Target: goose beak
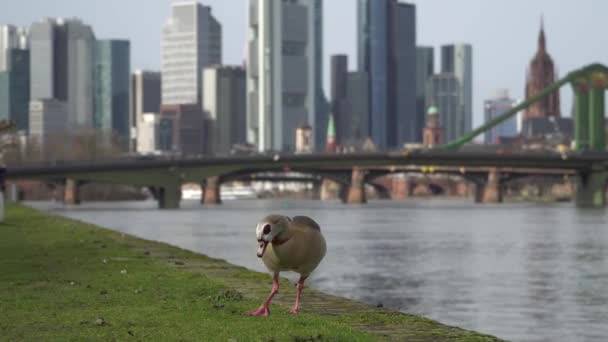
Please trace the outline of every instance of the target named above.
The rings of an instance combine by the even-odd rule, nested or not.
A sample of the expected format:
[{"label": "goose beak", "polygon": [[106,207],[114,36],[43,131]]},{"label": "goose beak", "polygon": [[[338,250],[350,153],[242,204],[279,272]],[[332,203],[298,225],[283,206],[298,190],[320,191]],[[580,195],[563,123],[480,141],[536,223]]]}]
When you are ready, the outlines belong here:
[{"label": "goose beak", "polygon": [[264,254],[268,244],[268,242],[264,240],[258,240],[258,244],[257,255],[260,259]]}]

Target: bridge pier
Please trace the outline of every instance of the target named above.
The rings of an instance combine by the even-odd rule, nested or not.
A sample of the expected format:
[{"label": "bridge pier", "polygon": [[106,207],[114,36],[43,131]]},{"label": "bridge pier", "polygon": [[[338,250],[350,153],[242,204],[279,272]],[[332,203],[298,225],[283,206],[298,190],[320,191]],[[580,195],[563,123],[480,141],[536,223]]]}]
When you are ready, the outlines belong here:
[{"label": "bridge pier", "polygon": [[320,199],[324,201],[335,200],[342,197],[340,196],[341,190],[341,185],[327,178],[323,178],[320,187]]},{"label": "bridge pier", "polygon": [[64,205],[79,205],[81,202],[79,184],[77,180],[70,178],[65,179],[64,194]]},{"label": "bridge pier", "polygon": [[367,202],[365,193],[364,174],[365,173],[361,168],[355,167],[352,172],[351,180],[346,200],[346,204],[363,204]]},{"label": "bridge pier", "polygon": [[591,172],[581,173],[577,174],[576,193],[576,205],[580,208],[604,208],[606,204],[606,185],[608,181],[608,172],[599,166],[591,170]]},{"label": "bridge pier", "polygon": [[403,200],[408,198],[412,196],[413,192],[415,186],[413,182],[404,175],[400,174],[392,177],[392,199],[397,200]]},{"label": "bridge pier", "polygon": [[220,176],[214,176],[206,179],[204,183],[201,201],[203,205],[218,205],[222,203],[221,198],[220,189],[221,185]]},{"label": "bridge pier", "polygon": [[181,195],[181,185],[179,182],[171,184],[171,183],[161,185],[156,187],[157,192],[158,202],[159,209],[178,209],[180,205]]},{"label": "bridge pier", "polygon": [[500,183],[500,172],[496,168],[492,168],[488,173],[487,180],[484,182],[480,182],[476,184],[475,195],[475,203],[502,203],[503,200],[502,187]]}]

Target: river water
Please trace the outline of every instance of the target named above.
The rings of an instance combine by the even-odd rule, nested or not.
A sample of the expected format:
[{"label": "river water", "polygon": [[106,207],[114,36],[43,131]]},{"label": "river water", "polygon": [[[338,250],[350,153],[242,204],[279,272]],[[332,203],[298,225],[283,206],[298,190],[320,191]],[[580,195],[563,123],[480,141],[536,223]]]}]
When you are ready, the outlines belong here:
[{"label": "river water", "polygon": [[81,206],[67,209],[60,204],[46,203],[28,203],[33,206],[145,238],[165,242],[260,271],[266,271],[255,254],[257,246],[254,231],[256,221],[267,214],[309,215],[319,222],[328,244],[328,254],[310,280],[310,286],[326,292],[433,318],[444,323],[495,335],[515,341],[608,341],[608,211],[575,209],[571,203],[543,205],[527,204],[477,205],[465,200],[441,200],[373,201],[363,206],[346,206],[340,203],[302,200],[245,200],[226,202],[219,207],[203,208],[195,201],[183,201],[181,210],[159,211],[153,201],[139,202],[86,203]]}]

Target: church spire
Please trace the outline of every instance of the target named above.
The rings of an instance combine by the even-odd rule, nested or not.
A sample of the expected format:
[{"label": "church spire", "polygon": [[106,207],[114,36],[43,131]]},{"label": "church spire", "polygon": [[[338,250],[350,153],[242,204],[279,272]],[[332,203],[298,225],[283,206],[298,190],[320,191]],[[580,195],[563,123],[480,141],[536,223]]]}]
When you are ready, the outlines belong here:
[{"label": "church spire", "polygon": [[538,49],[539,53],[545,53],[546,51],[546,41],[544,29],[544,19],[542,14],[541,17],[541,25],[538,42]]}]

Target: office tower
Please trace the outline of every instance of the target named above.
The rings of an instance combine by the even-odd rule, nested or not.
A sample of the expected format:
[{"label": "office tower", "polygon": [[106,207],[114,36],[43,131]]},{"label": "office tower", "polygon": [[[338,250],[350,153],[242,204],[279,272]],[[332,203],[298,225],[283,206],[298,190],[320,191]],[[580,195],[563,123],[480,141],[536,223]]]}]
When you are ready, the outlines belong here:
[{"label": "office tower", "polygon": [[167,105],[163,104],[161,107],[158,132],[158,149],[164,151],[181,153],[185,155],[200,155],[208,152],[207,145],[207,132],[204,117],[201,106],[197,104],[173,105]]},{"label": "office tower", "polygon": [[327,114],[322,88],[322,0],[301,0],[283,1],[249,0],[249,30],[247,78],[248,96],[247,117],[248,141],[256,145],[259,150],[291,151],[295,149],[295,133],[297,128],[309,124],[313,129],[315,148],[323,147],[327,120]]},{"label": "office tower", "polygon": [[29,132],[30,136],[38,138],[43,145],[46,138],[53,137],[57,137],[64,134],[67,128],[68,107],[65,102],[55,99],[36,99],[29,102]]},{"label": "office tower", "polygon": [[29,66],[29,50],[15,49],[11,48],[6,51],[6,64],[10,67],[4,71],[0,71],[0,120],[9,120],[15,123],[16,129],[22,131],[28,131],[29,127],[29,90],[30,83]]},{"label": "office tower", "polygon": [[417,122],[415,101],[416,89],[416,13],[414,4],[401,3],[396,0],[358,0],[358,53],[359,71],[366,72],[369,77],[370,107],[369,111],[370,115],[369,124],[372,139],[379,149],[393,148],[409,141],[414,141],[420,136],[419,129],[423,123]]},{"label": "office tower", "polygon": [[[556,73],[553,60],[547,51],[545,34],[543,22],[541,20],[541,26],[538,38],[538,46],[537,51],[531,62],[527,71],[527,76],[525,92],[526,98],[532,97],[556,81]],[[551,116],[560,117],[560,103],[559,90],[556,91],[543,98],[531,105],[525,110],[524,117],[524,121],[531,118],[546,118]]]},{"label": "office tower", "polygon": [[96,42],[95,57],[95,106],[94,127],[107,135],[112,135],[116,137],[126,149],[130,136],[129,104],[130,70],[130,43],[126,40],[100,40]]},{"label": "office tower", "polygon": [[221,64],[222,60],[222,32],[221,25],[211,13],[211,7],[203,6],[195,1],[178,1],[171,4],[171,16],[163,27],[161,44],[162,104],[202,104],[203,90],[201,77],[203,68],[210,65]]},{"label": "office tower", "polygon": [[[427,106],[425,101],[426,85],[429,78],[435,73],[434,68],[434,48],[431,47],[420,46],[416,48],[416,112],[417,122],[424,122],[429,120],[425,118],[427,111]],[[422,130],[420,130],[420,134],[422,134]]]},{"label": "office tower", "polygon": [[[515,106],[516,101],[508,97],[508,92],[505,88],[497,91],[495,95],[490,99],[484,101],[484,111],[485,123],[498,117]],[[499,143],[501,137],[512,137],[517,135],[517,117],[512,117],[505,121],[485,132],[484,140],[486,144],[494,144]]]},{"label": "office tower", "polygon": [[443,73],[431,76],[427,82],[426,99],[426,103],[430,106],[436,107],[439,113],[439,125],[443,127],[445,132],[445,141],[449,142],[461,136],[464,132],[464,128],[466,124],[462,113],[463,111],[461,101],[461,89],[459,80],[453,73]]},{"label": "office tower", "polygon": [[151,153],[155,153],[158,149],[158,141],[159,121],[160,113],[142,113],[140,122],[137,127],[137,132],[136,149],[138,153],[146,154]]},{"label": "office tower", "polygon": [[0,72],[8,70],[10,67],[10,58],[9,54],[11,49],[29,50],[28,38],[28,34],[26,28],[18,28],[14,26],[10,25],[0,25]]},{"label": "office tower", "polygon": [[348,80],[348,57],[345,55],[333,55],[330,60],[330,97],[330,110],[334,120],[335,128],[335,136],[336,144],[340,145],[346,142],[347,138],[347,127],[349,127],[351,118],[347,94],[348,88],[347,84]]},{"label": "office tower", "polygon": [[241,67],[225,66],[216,66],[203,69],[203,83],[206,90],[205,91],[203,102],[203,109],[208,120],[208,150],[214,153],[229,154],[234,144],[242,144],[246,142],[246,73],[245,69]]},{"label": "office tower", "polygon": [[131,75],[131,107],[130,111],[131,115],[131,122],[133,126],[137,127],[139,122],[143,121],[143,113],[159,113],[161,104],[161,72],[137,70]]},{"label": "office tower", "polygon": [[441,73],[452,73],[458,80],[460,88],[460,102],[462,106],[462,110],[457,120],[462,123],[462,126],[458,127],[456,133],[460,136],[472,130],[472,125],[473,109],[472,103],[473,99],[472,92],[472,47],[468,44],[457,44],[453,45],[445,45],[441,47]]},{"label": "office tower", "polygon": [[137,150],[138,143],[139,125],[143,122],[143,113],[160,113],[161,99],[161,76],[160,72],[140,70],[136,70],[131,77],[130,108],[130,117],[131,129],[134,134],[130,137],[132,138],[131,145],[132,149]]},{"label": "office tower", "polygon": [[353,72],[348,72],[348,58],[344,55],[337,55],[331,57],[331,113],[334,117],[336,136],[336,144],[343,146],[351,146],[356,145],[369,136],[369,127],[368,78],[366,73],[357,71]]},{"label": "office tower", "polygon": [[68,128],[92,128],[94,107],[93,101],[94,83],[94,60],[95,36],[90,26],[84,24],[78,19],[51,19],[47,18],[31,25],[29,33],[30,39],[30,95],[31,99],[55,99],[66,102],[68,107]]}]

